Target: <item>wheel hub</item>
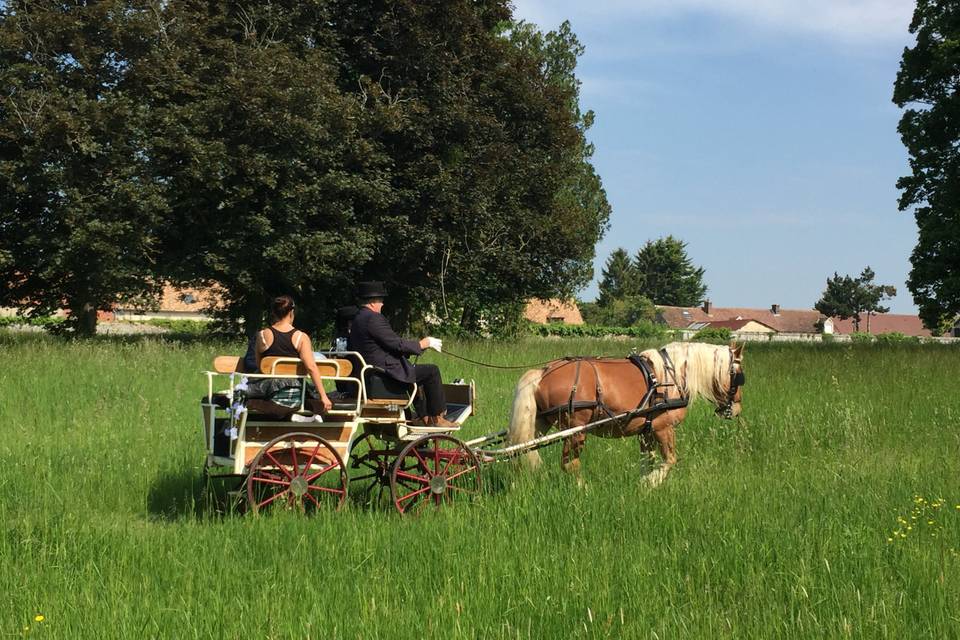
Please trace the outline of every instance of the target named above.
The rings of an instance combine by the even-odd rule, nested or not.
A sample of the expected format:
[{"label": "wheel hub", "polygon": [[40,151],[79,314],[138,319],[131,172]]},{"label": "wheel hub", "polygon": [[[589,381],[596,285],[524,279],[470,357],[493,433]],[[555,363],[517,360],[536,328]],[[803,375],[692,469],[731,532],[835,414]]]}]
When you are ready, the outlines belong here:
[{"label": "wheel hub", "polygon": [[299,498],[306,494],[308,489],[308,484],[304,478],[299,476],[290,481],[290,492],[295,496]]},{"label": "wheel hub", "polygon": [[431,493],[437,495],[445,494],[447,487],[447,480],[445,476],[438,475],[430,478],[429,485]]}]

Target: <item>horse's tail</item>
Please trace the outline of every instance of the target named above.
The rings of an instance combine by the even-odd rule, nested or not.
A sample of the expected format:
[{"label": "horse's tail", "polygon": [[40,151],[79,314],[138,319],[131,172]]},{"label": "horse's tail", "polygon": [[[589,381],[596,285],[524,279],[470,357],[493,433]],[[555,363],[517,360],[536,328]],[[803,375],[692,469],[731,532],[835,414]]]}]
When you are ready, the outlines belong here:
[{"label": "horse's tail", "polygon": [[[544,373],[541,369],[526,371],[518,382],[515,390],[508,433],[508,440],[510,444],[519,444],[533,440],[536,434],[537,406],[535,394]],[[537,467],[541,461],[539,454],[535,451],[525,454],[526,461],[531,468]]]}]

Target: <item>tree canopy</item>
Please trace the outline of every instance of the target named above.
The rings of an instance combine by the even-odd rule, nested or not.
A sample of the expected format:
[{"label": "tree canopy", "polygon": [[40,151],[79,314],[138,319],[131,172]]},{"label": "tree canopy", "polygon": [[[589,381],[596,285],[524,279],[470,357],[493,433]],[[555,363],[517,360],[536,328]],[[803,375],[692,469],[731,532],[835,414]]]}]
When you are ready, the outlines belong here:
[{"label": "tree canopy", "polygon": [[88,4],[68,2],[31,2],[11,0],[0,6],[0,305],[18,307],[34,315],[46,315],[63,306],[70,310],[68,324],[90,334],[96,325],[96,312],[119,300],[149,292],[158,249],[154,232],[168,209],[160,186],[151,179],[148,160],[141,151],[149,134],[150,116],[130,93],[130,73],[147,45],[152,27],[145,12],[129,2],[109,1]]},{"label": "tree canopy", "polygon": [[960,91],[960,6],[949,0],[918,0],[910,30],[916,37],[916,45],[904,50],[892,100],[900,107],[911,106],[903,114],[898,129],[910,156],[911,175],[900,178],[896,184],[902,191],[899,203],[901,210],[913,209],[918,228],[918,242],[911,256],[912,269],[907,283],[926,326],[933,328],[953,319],[960,311]]},{"label": "tree canopy", "polygon": [[0,279],[15,284],[0,302],[44,312],[62,305],[90,311],[150,290],[163,280],[221,286],[230,318],[246,318],[249,331],[258,323],[266,298],[281,292],[294,292],[314,326],[353,296],[353,281],[364,278],[385,280],[391,292],[389,303],[400,324],[427,312],[472,330],[525,298],[567,296],[589,280],[595,244],[607,228],[610,206],[590,160],[593,150],[585,137],[594,115],[580,110],[576,62],[583,49],[567,23],[549,34],[513,20],[507,0],[308,1],[252,4],[114,0],[91,4],[8,2],[0,8]]},{"label": "tree canopy", "polygon": [[841,277],[836,272],[832,278],[828,278],[824,292],[815,305],[815,309],[826,316],[844,319],[853,318],[855,332],[860,330],[861,314],[887,313],[890,308],[881,306],[881,302],[896,295],[896,288],[890,285],[874,285],[875,272],[867,265],[857,279],[847,275]]},{"label": "tree canopy", "polygon": [[703,300],[708,289],[703,280],[704,268],[694,266],[686,251],[686,243],[668,234],[667,237],[647,242],[637,253],[634,260],[637,277],[637,291],[658,305],[675,306],[698,306]]}]

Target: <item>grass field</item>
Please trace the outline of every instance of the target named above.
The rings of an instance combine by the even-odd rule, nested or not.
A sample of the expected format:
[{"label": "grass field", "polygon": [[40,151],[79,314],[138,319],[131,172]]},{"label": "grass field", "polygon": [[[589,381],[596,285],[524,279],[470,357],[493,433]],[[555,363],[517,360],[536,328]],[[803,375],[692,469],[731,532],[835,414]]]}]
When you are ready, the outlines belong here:
[{"label": "grass field", "polygon": [[[137,339],[76,343],[0,332],[0,524],[0,637],[71,638],[544,638],[960,638],[960,349],[948,346],[748,345],[745,357],[747,379],[742,420],[724,423],[701,404],[678,431],[680,463],[662,487],[650,491],[639,481],[640,465],[636,441],[588,439],[584,457],[584,489],[559,471],[557,449],[545,451],[546,471],[528,475],[506,464],[489,470],[484,499],[415,519],[354,507],[338,514],[221,517],[203,510],[198,400],[205,386],[201,374],[216,353],[240,351],[243,345]],[[576,353],[624,355],[632,342],[531,340],[520,343],[447,343],[449,350],[488,362],[519,363]],[[434,354],[446,377],[476,378],[480,392],[479,414],[466,424],[470,436],[504,427],[516,372],[492,371]]]}]

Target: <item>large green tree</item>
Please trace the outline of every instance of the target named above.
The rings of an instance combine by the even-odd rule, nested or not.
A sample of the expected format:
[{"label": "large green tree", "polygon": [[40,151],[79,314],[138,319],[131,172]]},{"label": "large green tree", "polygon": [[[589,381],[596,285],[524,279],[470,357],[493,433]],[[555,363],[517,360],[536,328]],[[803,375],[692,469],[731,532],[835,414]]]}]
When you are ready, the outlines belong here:
[{"label": "large green tree", "polygon": [[155,127],[148,153],[171,210],[164,236],[163,274],[176,281],[217,283],[224,292],[227,316],[244,318],[248,334],[259,328],[268,297],[293,292],[300,300],[300,322],[315,327],[351,289],[360,267],[372,257],[376,244],[393,231],[386,221],[377,228],[366,212],[387,210],[394,200],[387,172],[388,160],[366,133],[362,101],[354,94],[344,94],[335,86],[335,59],[328,43],[316,36],[318,27],[330,21],[323,2],[243,4],[233,3],[203,3],[173,0],[158,7],[158,38],[149,75],[142,78],[140,90],[153,116]]},{"label": "large green tree", "polygon": [[610,207],[589,159],[592,150],[584,137],[593,115],[579,110],[579,84],[573,72],[581,47],[567,25],[545,35],[525,24],[513,24],[506,0],[400,0],[389,3],[343,0],[336,3],[334,31],[340,48],[338,81],[343,92],[361,92],[366,115],[383,126],[375,140],[391,159],[391,187],[394,198],[387,207],[365,212],[383,231],[362,273],[387,280],[393,292],[389,303],[401,318],[429,309],[446,319],[473,330],[498,309],[529,297],[567,296],[590,279],[595,244],[606,228]]},{"label": "large green tree", "polygon": [[86,3],[10,1],[0,4],[0,305],[15,306],[30,315],[45,315],[65,306],[69,311],[68,324],[84,334],[95,333],[97,310],[107,308],[118,299],[149,292],[153,286],[150,277],[158,251],[155,231],[167,207],[158,184],[151,179],[143,149],[150,116],[129,92],[130,82],[149,46],[152,23],[148,3],[116,0]]},{"label": "large green tree", "polygon": [[634,259],[637,281],[638,293],[648,298],[658,305],[679,306],[698,306],[704,298],[708,287],[703,283],[704,268],[694,266],[686,251],[686,243],[668,234],[667,237],[647,242],[637,253]]},{"label": "large green tree", "polygon": [[897,185],[902,191],[899,204],[902,210],[913,208],[918,227],[918,241],[911,257],[912,269],[907,283],[927,327],[938,327],[960,314],[960,4],[951,0],[918,0],[910,30],[916,37],[916,45],[904,50],[892,100],[900,107],[910,107],[903,114],[898,129],[910,156],[911,175],[900,178]]},{"label": "large green tree", "polygon": [[836,272],[832,278],[828,278],[824,292],[815,305],[815,309],[828,317],[836,317],[842,319],[853,318],[854,330],[859,332],[862,314],[867,314],[868,323],[871,314],[888,312],[890,308],[882,306],[881,302],[896,295],[896,290],[894,286],[874,284],[875,272],[867,265],[857,279],[847,275],[841,277]]}]

